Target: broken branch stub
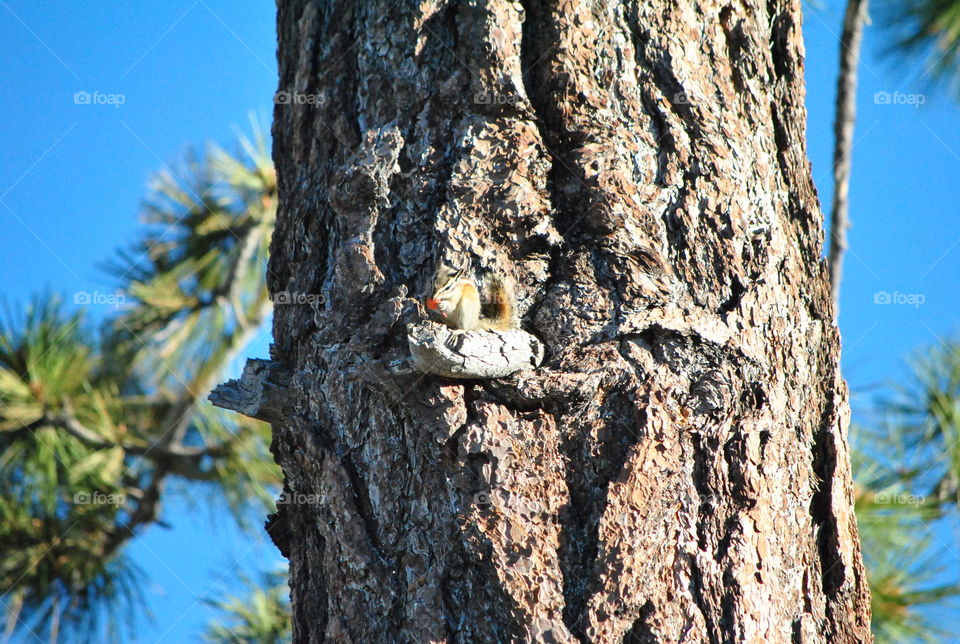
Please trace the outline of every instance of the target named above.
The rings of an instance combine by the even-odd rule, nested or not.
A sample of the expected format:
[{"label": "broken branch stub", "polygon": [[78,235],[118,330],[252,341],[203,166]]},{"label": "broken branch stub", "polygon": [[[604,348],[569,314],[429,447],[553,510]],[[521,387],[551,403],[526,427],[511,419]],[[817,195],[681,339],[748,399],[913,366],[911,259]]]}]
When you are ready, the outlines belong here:
[{"label": "broken branch stub", "polygon": [[407,325],[408,343],[415,368],[424,373],[462,379],[488,379],[505,377],[521,370],[540,366],[544,356],[544,345],[534,336],[520,329],[504,331],[484,330],[469,331],[455,330],[431,321]]},{"label": "broken branch stub", "polygon": [[208,400],[215,406],[234,411],[249,417],[269,422],[274,422],[281,417],[282,408],[285,402],[291,374],[289,369],[285,364],[259,359],[248,359],[240,379],[226,382],[217,386],[208,396]]}]

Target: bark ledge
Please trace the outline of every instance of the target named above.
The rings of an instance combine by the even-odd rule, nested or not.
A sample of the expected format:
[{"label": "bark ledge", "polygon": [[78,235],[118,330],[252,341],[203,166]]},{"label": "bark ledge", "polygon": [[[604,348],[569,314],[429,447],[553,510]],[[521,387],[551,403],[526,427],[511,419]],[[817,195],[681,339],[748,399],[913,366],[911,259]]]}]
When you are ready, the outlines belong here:
[{"label": "bark ledge", "polygon": [[477,379],[503,378],[523,369],[535,368],[540,365],[544,356],[544,347],[533,335],[521,330],[499,331],[455,331],[441,324],[428,321],[407,326],[407,339],[415,368],[424,373],[454,378]]}]

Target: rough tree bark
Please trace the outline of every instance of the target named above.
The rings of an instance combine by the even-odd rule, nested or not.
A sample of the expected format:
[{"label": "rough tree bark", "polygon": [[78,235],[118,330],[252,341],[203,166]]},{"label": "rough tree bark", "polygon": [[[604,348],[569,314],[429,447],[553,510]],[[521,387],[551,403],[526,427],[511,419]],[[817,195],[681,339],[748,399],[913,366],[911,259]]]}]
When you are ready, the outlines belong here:
[{"label": "rough tree bark", "polygon": [[[276,306],[272,358],[292,375],[272,448],[285,473],[286,500],[267,527],[289,562],[296,641],[821,642],[869,642],[869,598],[854,518],[847,442],[848,394],[838,368],[839,341],[821,248],[823,221],[806,156],[800,1],[547,1],[279,0],[278,9],[280,91],[273,133],[281,201],[269,272],[270,289],[295,303]],[[547,346],[544,366],[500,380],[456,381],[397,369],[408,356],[404,324],[415,321],[437,259],[463,253],[479,268],[500,267],[516,276],[524,326]]]}]

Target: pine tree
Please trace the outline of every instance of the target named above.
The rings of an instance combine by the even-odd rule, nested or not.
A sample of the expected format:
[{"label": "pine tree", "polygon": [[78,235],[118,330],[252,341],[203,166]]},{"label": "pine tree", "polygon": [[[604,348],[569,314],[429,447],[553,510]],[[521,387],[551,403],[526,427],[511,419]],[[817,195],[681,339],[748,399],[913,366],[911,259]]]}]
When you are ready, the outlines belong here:
[{"label": "pine tree", "polygon": [[241,138],[242,155],[236,157],[213,145],[201,160],[192,154],[176,176],[170,169],[157,175],[145,211],[145,234],[139,243],[109,264],[119,286],[115,294],[75,293],[75,304],[114,305],[115,314],[94,325],[82,309],[71,313],[58,296],[39,296],[25,312],[9,311],[0,329],[0,550],[4,553],[0,579],[8,636],[22,630],[45,634],[54,642],[62,634],[92,640],[118,636],[134,611],[144,610],[140,588],[143,578],[124,552],[127,544],[149,526],[157,523],[169,480],[181,480],[206,486],[214,502],[230,508],[239,521],[248,517],[250,508],[271,508],[279,473],[269,453],[269,428],[264,423],[220,412],[203,401],[208,391],[264,322],[270,310],[263,273],[276,210],[276,184],[263,133],[255,126],[253,139]]}]

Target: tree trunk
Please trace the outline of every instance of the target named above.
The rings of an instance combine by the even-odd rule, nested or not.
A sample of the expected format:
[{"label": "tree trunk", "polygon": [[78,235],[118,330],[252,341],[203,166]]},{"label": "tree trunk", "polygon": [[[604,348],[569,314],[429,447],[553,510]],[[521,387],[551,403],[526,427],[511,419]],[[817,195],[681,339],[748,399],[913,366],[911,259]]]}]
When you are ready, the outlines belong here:
[{"label": "tree trunk", "polygon": [[[806,155],[799,0],[727,3],[651,0],[641,2],[280,0],[278,10],[280,91],[273,134],[281,201],[268,278],[272,294],[286,293],[275,309],[273,356],[292,373],[288,398],[274,429],[274,453],[285,474],[285,499],[267,529],[289,559],[295,640],[349,642],[869,642],[869,598],[853,509],[846,429],[849,411],[825,264],[821,260],[823,222]],[[406,372],[406,323],[417,321],[437,261],[455,256],[514,275],[524,326],[547,346],[545,364],[505,379],[460,381]]]}]

